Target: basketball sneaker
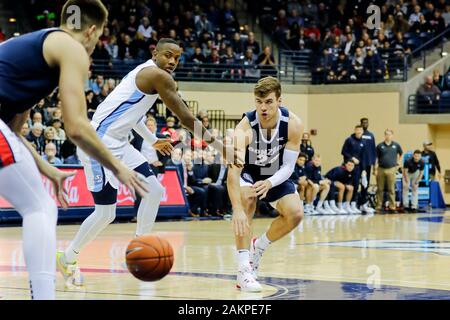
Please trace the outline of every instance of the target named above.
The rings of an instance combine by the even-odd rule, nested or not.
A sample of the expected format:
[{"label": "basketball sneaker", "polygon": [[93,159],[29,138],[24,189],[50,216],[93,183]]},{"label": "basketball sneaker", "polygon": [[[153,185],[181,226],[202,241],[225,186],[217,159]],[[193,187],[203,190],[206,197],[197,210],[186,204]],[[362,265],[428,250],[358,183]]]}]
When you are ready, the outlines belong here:
[{"label": "basketball sneaker", "polygon": [[360,214],[362,213],[361,210],[358,209],[356,203],[357,202],[351,202],[350,208],[352,213],[355,214]]},{"label": "basketball sneaker", "polygon": [[64,252],[57,252],[56,259],[57,268],[63,276],[65,281],[65,289],[70,290],[84,290],[84,278],[77,263],[69,264],[65,262],[65,256]]},{"label": "basketball sneaker", "polygon": [[252,271],[250,267],[246,267],[244,268],[239,270],[237,276],[237,282],[236,287],[242,291],[247,292],[261,292],[262,288],[260,284],[256,281],[252,274]]},{"label": "basketball sneaker", "polygon": [[252,274],[255,280],[259,279],[258,278],[258,272],[260,261],[264,252],[264,250],[262,250],[256,247],[256,242],[257,238],[253,238],[251,241],[250,250],[250,265],[252,269]]},{"label": "basketball sneaker", "polygon": [[[328,213],[328,214],[332,215],[337,214],[337,212],[331,208],[331,207],[328,201],[325,201],[324,204],[324,208]],[[338,211],[337,207],[336,208]]]},{"label": "basketball sneaker", "polygon": [[368,214],[374,214],[375,212],[375,210],[374,209],[370,207],[368,203],[364,203],[366,204],[362,205],[360,209],[364,212]]}]

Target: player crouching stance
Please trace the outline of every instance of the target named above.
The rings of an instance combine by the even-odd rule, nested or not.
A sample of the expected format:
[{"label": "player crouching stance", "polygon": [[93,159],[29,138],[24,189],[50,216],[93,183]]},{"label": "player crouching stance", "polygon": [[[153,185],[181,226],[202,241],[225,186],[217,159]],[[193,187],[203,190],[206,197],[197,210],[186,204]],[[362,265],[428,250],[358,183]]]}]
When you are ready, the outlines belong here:
[{"label": "player crouching stance", "polygon": [[[245,163],[243,168],[232,167],[229,171],[228,178],[229,193],[233,208],[233,216],[232,221],[238,254],[238,264],[237,287],[243,291],[258,292],[262,290],[261,286],[257,281],[257,273],[262,255],[271,243],[280,239],[298,226],[303,217],[303,208],[295,186],[289,179],[294,169],[299,151],[303,126],[300,119],[281,105],[281,86],[278,80],[272,77],[266,77],[257,82],[254,90],[256,110],[245,113],[243,118],[236,128],[234,138],[236,152],[242,157],[245,152]],[[270,203],[279,212],[279,216],[272,222],[268,231],[256,239],[252,239],[251,223],[256,207],[257,197]]]}]

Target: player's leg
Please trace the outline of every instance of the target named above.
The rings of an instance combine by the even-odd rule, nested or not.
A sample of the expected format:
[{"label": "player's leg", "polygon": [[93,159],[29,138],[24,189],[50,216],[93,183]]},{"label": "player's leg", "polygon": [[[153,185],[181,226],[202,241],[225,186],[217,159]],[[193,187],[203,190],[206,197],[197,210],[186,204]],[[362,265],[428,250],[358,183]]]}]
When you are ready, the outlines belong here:
[{"label": "player's leg", "polygon": [[95,205],[95,209],[82,223],[76,235],[64,252],[58,252],[56,260],[57,267],[65,279],[65,287],[69,289],[78,289],[82,287],[84,280],[77,263],[78,258],[81,251],[85,246],[96,238],[109,224],[113,222],[116,216],[117,189],[118,185],[112,173],[103,167],[96,161],[88,157],[82,150],[78,149],[78,154],[81,161],[84,166],[84,170],[88,187],[93,197]]},{"label": "player's leg", "polygon": [[346,189],[346,185],[336,180],[334,184],[338,191],[337,200],[337,213],[342,214],[346,214],[347,212],[344,208],[343,204],[344,196]]},{"label": "player's leg", "polygon": [[392,167],[394,168],[388,169],[386,171],[386,179],[388,195],[389,205],[389,209],[393,211],[394,210],[396,209],[395,187],[396,181],[396,167]]},{"label": "player's leg", "polygon": [[319,199],[316,209],[320,214],[329,214],[330,212],[326,209],[323,206],[324,202],[327,198],[328,194],[330,190],[330,186],[326,180],[322,180],[319,184]]},{"label": "player's leg", "polygon": [[249,186],[241,186],[241,199],[250,227],[249,231],[246,235],[242,236],[235,235],[235,239],[238,259],[237,287],[243,291],[257,292],[261,291],[261,286],[256,280],[251,263],[250,250],[252,234],[252,222],[257,202],[256,197],[252,196],[252,192]]},{"label": "player's leg", "polygon": [[21,142],[17,141],[18,146],[20,142],[20,151],[23,158],[18,162],[5,167],[0,170],[0,195],[13,205],[16,210],[20,213],[23,219],[23,250],[28,273],[29,273],[30,285],[33,299],[55,299],[55,258],[54,253],[56,249],[56,232],[57,208],[54,201],[46,191],[37,167],[31,154]]},{"label": "player's leg", "polygon": [[386,180],[385,169],[378,167],[376,178],[377,182],[376,205],[376,209],[377,211],[381,211],[383,207],[383,198]]},{"label": "player's leg", "polygon": [[[273,220],[267,232],[266,232],[256,239],[252,241],[251,260],[255,275],[257,278],[257,273],[262,255],[272,242],[277,241],[296,227],[300,222],[303,217],[303,208],[299,198],[295,191],[294,185],[289,181],[285,181],[285,182],[269,191],[267,195],[267,201],[269,201],[273,207],[276,207],[280,215]],[[288,202],[296,210],[290,210],[288,206]]]},{"label": "player's leg", "polygon": [[138,166],[134,170],[145,176],[146,183],[149,191],[141,200],[138,210],[137,219],[137,223],[136,236],[140,236],[151,232],[153,228],[156,218],[160,204],[162,198],[164,193],[164,188],[161,184],[157,178],[153,173],[147,161]]},{"label": "player's leg", "polygon": [[402,180],[402,201],[404,209],[409,207],[409,193],[410,183],[408,183],[405,181],[405,177],[403,175]]},{"label": "player's leg", "polygon": [[420,172],[418,169],[415,173],[411,174],[409,174],[409,178],[411,182],[412,187],[411,188],[412,190],[411,207],[412,210],[417,210],[418,208],[418,193],[419,181],[416,185],[416,183],[413,183],[413,181],[416,181],[420,174]]},{"label": "player's leg", "polygon": [[345,202],[343,206],[343,210],[344,209],[346,213],[350,213],[350,214],[354,213],[354,212],[350,206],[351,199],[353,199],[353,195],[355,191],[353,185],[345,185],[346,194],[345,197]]},{"label": "player's leg", "polygon": [[313,215],[318,213],[314,208],[314,204],[313,206],[314,201],[316,198],[319,191],[319,185],[315,183],[311,184],[309,184],[309,197],[307,198],[307,202],[305,207],[308,212]]}]

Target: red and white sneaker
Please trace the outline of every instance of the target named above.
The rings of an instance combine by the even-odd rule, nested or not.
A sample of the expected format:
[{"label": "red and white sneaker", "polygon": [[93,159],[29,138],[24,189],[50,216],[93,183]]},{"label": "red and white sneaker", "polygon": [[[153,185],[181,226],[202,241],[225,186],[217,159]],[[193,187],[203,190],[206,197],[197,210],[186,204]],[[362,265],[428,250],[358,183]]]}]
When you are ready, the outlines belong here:
[{"label": "red and white sneaker", "polygon": [[242,291],[247,292],[261,292],[262,288],[260,284],[256,281],[252,274],[252,272],[250,268],[244,268],[246,269],[239,270],[237,276],[237,282],[236,287]]},{"label": "red and white sneaker", "polygon": [[250,265],[252,268],[252,272],[253,276],[257,281],[258,277],[258,271],[261,258],[264,252],[265,251],[256,248],[256,242],[257,238],[253,238],[251,241],[250,250]]}]

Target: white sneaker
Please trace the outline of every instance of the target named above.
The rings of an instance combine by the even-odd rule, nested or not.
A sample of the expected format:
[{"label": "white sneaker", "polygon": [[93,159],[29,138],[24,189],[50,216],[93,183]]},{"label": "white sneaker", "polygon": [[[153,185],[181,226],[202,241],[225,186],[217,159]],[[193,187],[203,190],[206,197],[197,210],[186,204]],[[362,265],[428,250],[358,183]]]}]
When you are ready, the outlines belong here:
[{"label": "white sneaker", "polygon": [[311,206],[310,216],[311,215],[319,215],[320,213],[313,207],[315,206]]},{"label": "white sneaker", "polygon": [[237,282],[236,287],[242,291],[247,292],[261,292],[262,288],[260,284],[256,281],[252,274],[252,270],[249,268],[245,268],[243,269],[238,271],[237,278]]},{"label": "white sneaker", "polygon": [[357,202],[352,202],[350,208],[351,209],[353,214],[361,214],[362,212],[357,208],[356,203]]},{"label": "white sneaker", "polygon": [[323,207],[319,207],[321,208],[316,208],[316,211],[319,213],[317,214],[323,215],[327,215],[330,213]]},{"label": "white sneaker", "polygon": [[324,208],[328,213],[329,214],[335,214],[334,210],[332,210],[328,202],[329,201],[325,201],[324,204]]},{"label": "white sneaker", "polygon": [[338,207],[338,211],[337,214],[344,215],[346,215],[350,213],[345,209],[344,208],[344,207],[343,207],[339,209]]},{"label": "white sneaker", "polygon": [[257,238],[253,238],[251,241],[250,250],[250,265],[252,269],[252,274],[255,280],[259,279],[258,278],[258,272],[260,261],[264,252],[265,251],[256,248],[256,242]]},{"label": "white sneaker", "polygon": [[367,203],[363,205],[362,204],[361,209],[362,211],[368,214],[374,214],[375,212],[376,211],[367,204],[369,203]]},{"label": "white sneaker", "polygon": [[333,204],[330,204],[330,208],[335,214],[339,214],[342,212],[340,212],[341,210],[337,207],[335,203],[331,203]]},{"label": "white sneaker", "polygon": [[311,209],[309,205],[305,205],[304,208],[304,214],[305,216],[309,216],[311,212]]},{"label": "white sneaker", "polygon": [[64,278],[65,284],[65,289],[70,290],[76,290],[83,291],[85,290],[84,285],[84,278],[77,263],[70,264],[66,264],[65,261],[64,252],[57,252],[56,259],[56,265],[58,270],[60,271]]}]

